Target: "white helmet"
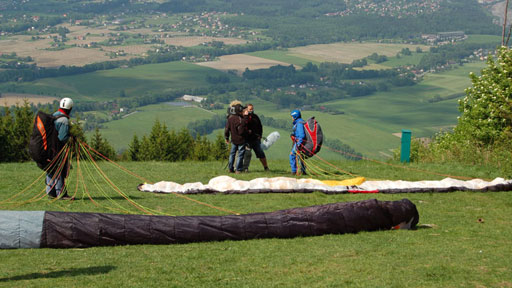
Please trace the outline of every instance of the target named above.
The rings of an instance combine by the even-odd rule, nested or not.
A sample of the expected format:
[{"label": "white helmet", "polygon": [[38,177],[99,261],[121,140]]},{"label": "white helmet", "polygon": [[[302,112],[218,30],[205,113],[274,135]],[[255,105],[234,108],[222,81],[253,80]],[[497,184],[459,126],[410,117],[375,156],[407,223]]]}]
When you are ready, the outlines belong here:
[{"label": "white helmet", "polygon": [[73,106],[73,100],[70,98],[64,98],[62,99],[61,99],[59,108],[70,110]]}]

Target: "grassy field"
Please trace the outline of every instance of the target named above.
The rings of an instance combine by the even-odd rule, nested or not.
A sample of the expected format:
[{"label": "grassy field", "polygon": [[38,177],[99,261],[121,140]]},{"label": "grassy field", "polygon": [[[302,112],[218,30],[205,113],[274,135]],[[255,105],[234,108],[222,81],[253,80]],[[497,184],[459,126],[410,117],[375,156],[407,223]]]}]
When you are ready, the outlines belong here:
[{"label": "grassy field", "polygon": [[[53,95],[57,94],[62,97],[71,97],[78,100],[88,100],[103,101],[119,97],[120,91],[124,90],[127,96],[139,96],[150,92],[161,93],[170,90],[205,86],[210,84],[206,82],[207,75],[218,75],[222,73],[214,69],[200,66],[185,62],[168,62],[170,63],[153,64],[138,66],[130,68],[121,68],[71,76],[43,79],[28,83],[22,83],[17,86],[26,93],[49,95]],[[7,87],[12,84],[1,84],[0,89]],[[234,76],[230,78],[234,81],[239,81]]]},{"label": "grassy field", "polygon": [[[144,135],[149,135],[152,127],[157,119],[170,130],[172,129],[176,131],[187,127],[188,123],[199,120],[212,118],[213,113],[195,106],[191,107],[180,107],[174,106],[164,103],[156,105],[150,105],[138,108],[136,112],[120,120],[117,120],[106,123],[104,128],[100,130],[102,134],[112,145],[118,149],[123,149],[127,148],[135,133],[140,138]],[[89,136],[94,133],[92,131],[85,135]]]},{"label": "grassy field", "polygon": [[412,52],[416,50],[412,50],[410,55],[406,56],[404,55],[400,55],[400,58],[395,57],[397,56],[388,57],[388,61],[378,64],[384,66],[383,68],[387,68],[401,66],[414,65],[418,65],[421,59],[425,54],[424,53],[420,53]]},{"label": "grassy field", "polygon": [[[413,231],[400,230],[286,239],[268,239],[199,243],[161,246],[155,245],[124,246],[81,249],[42,249],[0,250],[0,286],[11,287],[214,287],[298,287],[508,287],[512,285],[510,270],[512,266],[512,223],[509,216],[512,212],[512,203],[509,193],[492,192],[486,193],[456,192],[385,195],[325,195],[320,193],[302,194],[216,195],[194,195],[192,199],[243,213],[260,212],[338,202],[345,202],[376,198],[380,200],[396,200],[407,198],[417,205],[420,216],[420,224],[430,224],[431,228],[423,228]],[[172,195],[156,194],[138,192],[135,187],[140,181],[102,162],[101,167],[116,185],[139,204],[174,215],[226,215],[221,212]],[[220,162],[196,163],[171,163],[149,162],[145,163],[122,163],[125,167],[153,181],[170,180],[181,183],[198,181],[205,182],[212,177],[226,173]],[[110,212],[109,207],[126,202],[117,197],[112,204],[90,183],[90,191],[99,207],[80,197],[74,201],[51,202],[46,199],[20,207],[0,207],[13,210],[49,210],[91,212]],[[33,163],[18,164],[0,164],[0,201],[21,190],[34,180],[41,172]],[[361,162],[336,162],[338,166],[373,178],[415,180],[440,178],[436,176]],[[411,167],[459,175],[486,177],[500,176],[498,171],[482,167],[462,167],[458,165],[426,166]],[[242,179],[287,175],[287,163],[272,161],[273,171],[244,174],[236,177]],[[34,190],[42,189],[45,185],[38,183]]]},{"label": "grassy field", "polygon": [[[415,86],[396,88],[386,92],[378,92],[370,96],[346,99],[329,102],[324,105],[346,112],[342,115],[332,115],[316,111],[303,111],[304,118],[315,116],[322,125],[323,131],[327,138],[338,139],[369,157],[378,158],[389,158],[392,154],[391,150],[399,147],[400,140],[392,133],[398,133],[403,129],[411,129],[414,137],[420,137],[431,136],[442,128],[446,128],[456,123],[456,118],[459,114],[458,109],[457,99],[449,99],[461,93],[471,84],[468,75],[470,71],[477,72],[485,66],[482,62],[468,64],[446,72],[435,74],[428,74],[422,82]],[[140,109],[137,113],[126,118],[106,124],[106,128],[101,130],[108,140],[112,142],[117,149],[125,149],[135,133],[139,135],[150,133],[150,129],[157,118],[166,123],[169,127],[177,130],[186,126],[188,122],[211,117],[210,112],[194,108],[185,108],[166,105],[153,105]],[[273,103],[253,98],[257,114],[289,121],[289,109],[277,109]],[[290,131],[278,130],[281,134],[282,138],[275,147],[268,151],[270,157],[281,159],[287,158],[289,147],[288,135]],[[338,159],[337,155],[324,150],[320,156],[329,159]],[[264,127],[266,134],[277,129],[270,127]],[[218,114],[225,114],[224,109],[213,111]],[[441,101],[431,102],[437,96]]]}]

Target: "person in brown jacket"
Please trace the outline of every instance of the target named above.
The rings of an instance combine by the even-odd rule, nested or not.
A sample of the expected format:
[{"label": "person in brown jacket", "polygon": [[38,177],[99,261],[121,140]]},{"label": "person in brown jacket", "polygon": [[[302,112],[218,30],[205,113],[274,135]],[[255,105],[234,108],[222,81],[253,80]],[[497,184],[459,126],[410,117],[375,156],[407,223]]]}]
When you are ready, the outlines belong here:
[{"label": "person in brown jacket", "polygon": [[[241,104],[237,104],[231,107],[231,112],[227,120],[224,134],[226,143],[229,144],[230,143],[229,139],[231,136],[231,148],[229,157],[228,166],[230,173],[235,173],[240,174],[243,170],[243,160],[245,152],[247,127],[247,116],[242,115],[244,108]],[[235,155],[238,151],[238,160],[236,166],[236,172],[234,167]]]}]

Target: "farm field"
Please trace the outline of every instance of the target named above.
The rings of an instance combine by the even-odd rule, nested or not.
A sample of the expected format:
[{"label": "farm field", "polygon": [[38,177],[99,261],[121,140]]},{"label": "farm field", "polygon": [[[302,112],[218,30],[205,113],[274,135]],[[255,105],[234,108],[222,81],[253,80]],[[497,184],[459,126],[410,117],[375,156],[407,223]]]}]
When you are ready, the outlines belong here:
[{"label": "farm field", "polygon": [[[387,69],[391,67],[410,65],[417,65],[423,55],[422,53],[416,53],[416,48],[419,47],[424,51],[428,51],[429,46],[421,45],[397,44],[365,43],[334,43],[332,44],[311,45],[302,47],[291,48],[287,50],[270,50],[247,53],[247,55],[255,56],[272,60],[280,61],[295,65],[297,67],[305,66],[309,61],[317,65],[323,62],[337,62],[349,64],[354,60],[362,59],[374,53],[388,56],[388,61],[378,64],[370,63],[366,66],[357,69]],[[395,55],[404,48],[409,48],[413,55],[407,56],[402,55],[399,59]]]},{"label": "farm field", "polygon": [[2,93],[0,97],[0,106],[4,106],[9,107],[13,105],[23,105],[25,100],[35,105],[40,104],[45,104],[60,100],[58,98],[38,95],[30,94],[8,93]]},{"label": "farm field", "polygon": [[263,58],[293,64],[296,68],[305,66],[308,62],[312,62],[314,64],[320,64],[321,62],[309,60],[309,59],[299,57],[290,55],[290,50],[264,50],[266,51],[261,51],[246,53],[246,55],[249,55]]},{"label": "farm field", "polygon": [[[80,100],[97,101],[107,100],[119,96],[122,89],[128,97],[133,96],[138,96],[152,92],[156,92],[160,93],[174,89],[179,89],[209,85],[206,81],[207,75],[220,75],[222,72],[209,68],[200,66],[185,62],[167,62],[169,63],[152,64],[137,66],[130,68],[121,68],[94,72],[80,75],[41,79],[30,83],[21,83],[17,86],[26,93],[53,95],[57,94],[61,97],[69,97],[76,98]],[[238,81],[237,77],[231,76],[231,81]],[[0,88],[3,85],[8,86],[11,84],[0,84]]]},{"label": "farm field", "polygon": [[349,64],[355,60],[364,58],[374,53],[378,53],[379,55],[394,56],[404,48],[408,48],[414,52],[417,46],[424,50],[428,50],[430,46],[421,45],[399,44],[391,44],[367,42],[365,43],[343,43],[323,44],[311,45],[300,47],[290,48],[288,55],[306,59],[318,62],[337,62]]},{"label": "farm field", "polygon": [[[110,286],[149,287],[176,286],[213,287],[259,287],[274,286],[287,287],[306,286],[310,287],[355,286],[443,287],[462,286],[506,287],[512,284],[509,271],[511,266],[512,224],[510,218],[512,203],[508,192],[456,192],[452,193],[376,194],[327,195],[320,193],[221,195],[190,195],[191,199],[243,213],[264,212],[297,207],[370,199],[389,200],[409,199],[416,205],[420,216],[420,224],[429,224],[413,231],[405,230],[362,232],[357,234],[329,235],[288,239],[266,239],[197,243],[174,245],[141,245],[76,249],[36,249],[0,250],[0,285],[24,287],[87,286],[101,287]],[[106,163],[99,163],[100,167],[119,188],[141,205],[173,215],[227,215],[223,212],[172,195],[137,192],[136,187],[141,181]],[[120,163],[135,173],[154,181],[168,180],[180,183],[206,181],[211,178],[226,173],[221,162],[189,162],[171,163],[153,162],[129,163]],[[2,206],[2,209],[92,212],[112,213],[109,207],[127,202],[118,197],[112,202],[101,196],[100,191],[92,185],[88,188],[97,205],[80,195],[76,201],[51,202],[46,199],[19,207]],[[3,179],[0,188],[0,201],[23,189],[42,172],[32,163],[1,163],[0,170]],[[436,179],[441,177],[360,161],[334,162],[338,166],[376,179],[405,180]],[[460,175],[494,178],[501,175],[490,167],[462,167],[458,165],[412,165],[410,167]],[[285,176],[288,168],[282,161],[270,161],[273,171],[236,175],[236,178],[246,180],[258,177]],[[34,189],[42,188],[44,184],[38,183]]]},{"label": "farm field", "polygon": [[236,70],[240,76],[248,67],[251,70],[267,68],[277,65],[282,65],[289,66],[290,64],[282,61],[278,61],[249,55],[245,54],[234,54],[218,57],[220,58],[216,61],[203,62],[195,63],[200,66],[208,67],[222,71]]}]

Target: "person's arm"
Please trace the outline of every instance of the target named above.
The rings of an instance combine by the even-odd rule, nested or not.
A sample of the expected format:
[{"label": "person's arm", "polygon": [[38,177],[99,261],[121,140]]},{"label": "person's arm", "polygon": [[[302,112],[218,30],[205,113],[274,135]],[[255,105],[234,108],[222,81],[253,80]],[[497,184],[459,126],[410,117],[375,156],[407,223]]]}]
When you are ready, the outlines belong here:
[{"label": "person's arm", "polygon": [[229,123],[230,125],[229,120],[231,118],[228,118],[226,122],[224,133],[224,136],[226,143],[229,143],[229,138],[230,134]]},{"label": "person's arm", "polygon": [[256,123],[255,127],[256,127],[254,132],[258,137],[258,139],[261,139],[263,134],[263,129],[262,124],[260,118],[256,115],[255,114],[252,116],[255,116],[255,123]]},{"label": "person's arm", "polygon": [[304,137],[305,139],[305,134],[304,125],[302,122],[298,122],[300,123],[297,123],[297,127],[295,133],[296,140],[295,140],[298,146],[302,144]]}]

